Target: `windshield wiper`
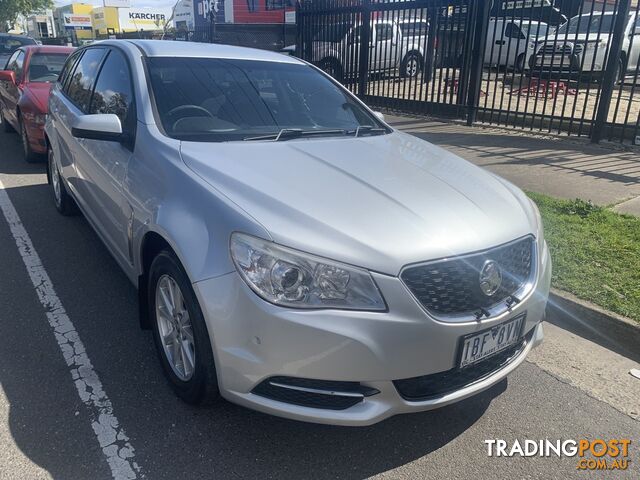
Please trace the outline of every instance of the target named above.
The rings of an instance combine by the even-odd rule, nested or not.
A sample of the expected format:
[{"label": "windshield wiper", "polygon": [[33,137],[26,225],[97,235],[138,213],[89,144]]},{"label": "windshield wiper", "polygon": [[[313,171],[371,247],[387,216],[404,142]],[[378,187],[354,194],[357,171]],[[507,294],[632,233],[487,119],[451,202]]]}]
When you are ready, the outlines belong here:
[{"label": "windshield wiper", "polygon": [[295,128],[284,128],[277,133],[259,136],[249,137],[244,138],[244,141],[256,141],[263,140],[284,141],[297,138],[309,136],[332,135],[344,135],[345,131],[340,129],[314,130],[306,130]]},{"label": "windshield wiper", "polygon": [[387,133],[387,130],[384,128],[376,127],[369,125],[365,125],[363,126],[359,126],[353,131],[348,132],[348,134],[354,133],[356,138],[364,134],[371,134],[375,135],[378,134]]}]

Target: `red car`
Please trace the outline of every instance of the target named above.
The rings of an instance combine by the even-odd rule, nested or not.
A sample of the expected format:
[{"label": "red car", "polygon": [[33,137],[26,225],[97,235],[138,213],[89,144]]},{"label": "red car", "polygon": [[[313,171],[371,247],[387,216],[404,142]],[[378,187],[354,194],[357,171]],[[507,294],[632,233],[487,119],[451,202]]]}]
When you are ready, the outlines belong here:
[{"label": "red car", "polygon": [[52,85],[56,80],[68,56],[74,49],[70,47],[29,45],[21,47],[13,53],[0,73],[0,115],[5,131],[18,131],[21,135],[25,158],[29,162],[37,161],[41,155],[46,153],[46,146],[44,134],[44,125],[48,111],[48,98]]}]

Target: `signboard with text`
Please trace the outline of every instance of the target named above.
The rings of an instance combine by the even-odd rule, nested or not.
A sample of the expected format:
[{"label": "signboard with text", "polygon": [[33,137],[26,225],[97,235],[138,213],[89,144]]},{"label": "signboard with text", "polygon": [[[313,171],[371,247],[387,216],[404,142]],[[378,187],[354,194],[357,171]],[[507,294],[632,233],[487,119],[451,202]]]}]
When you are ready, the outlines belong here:
[{"label": "signboard with text", "polygon": [[154,30],[163,30],[171,17],[172,13],[172,8],[131,8],[129,9],[119,9],[118,13],[120,29],[123,31],[138,31],[143,30],[147,31]]},{"label": "signboard with text", "polygon": [[93,28],[91,15],[65,13],[63,17],[65,29],[91,29]]},{"label": "signboard with text", "polygon": [[103,0],[105,8],[106,7],[127,8],[128,8],[132,5],[130,5],[130,0]]}]

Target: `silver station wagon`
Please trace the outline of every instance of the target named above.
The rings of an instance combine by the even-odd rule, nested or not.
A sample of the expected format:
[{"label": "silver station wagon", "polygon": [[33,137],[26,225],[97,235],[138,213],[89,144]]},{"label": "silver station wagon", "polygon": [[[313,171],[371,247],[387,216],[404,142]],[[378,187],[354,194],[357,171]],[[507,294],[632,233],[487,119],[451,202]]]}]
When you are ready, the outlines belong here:
[{"label": "silver station wagon", "polygon": [[200,404],[222,398],[260,411],[306,421],[347,425],[369,425],[396,414],[431,409],[466,398],[495,384],[515,369],[543,338],[542,324],[552,270],[537,208],[517,187],[429,143],[395,130],[323,72],[299,60],[275,53],[234,47],[164,41],[113,41],[82,47],[70,57],[51,96],[47,123],[48,171],[57,210],[66,215],[81,211],[139,291],[141,325],[151,329],[169,384],[185,402]]}]

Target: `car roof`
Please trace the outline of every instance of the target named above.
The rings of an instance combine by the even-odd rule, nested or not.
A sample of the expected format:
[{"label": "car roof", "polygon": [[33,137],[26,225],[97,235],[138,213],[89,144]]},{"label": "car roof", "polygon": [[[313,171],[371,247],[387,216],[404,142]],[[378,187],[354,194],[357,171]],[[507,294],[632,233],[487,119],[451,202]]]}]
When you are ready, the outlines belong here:
[{"label": "car roof", "polygon": [[13,34],[8,33],[0,32],[0,37],[5,37],[16,38],[24,40],[31,40],[35,42],[35,39],[27,35]]},{"label": "car roof", "polygon": [[121,42],[127,42],[132,44],[139,48],[145,56],[152,57],[180,57],[213,58],[250,60],[255,60],[275,62],[295,64],[304,64],[299,60],[280,53],[257,49],[218,44],[164,40],[135,40],[109,40],[92,44],[117,45]]},{"label": "car roof", "polygon": [[64,46],[48,45],[27,45],[19,48],[25,51],[33,53],[71,53],[76,49],[73,47]]}]

